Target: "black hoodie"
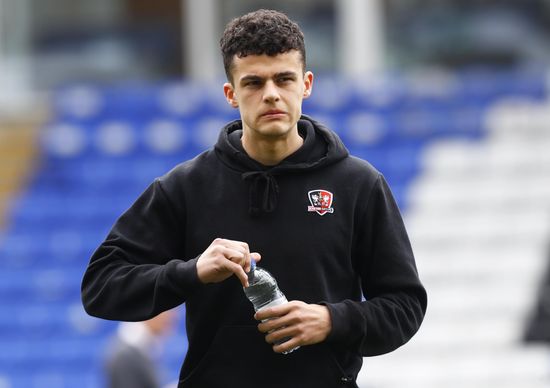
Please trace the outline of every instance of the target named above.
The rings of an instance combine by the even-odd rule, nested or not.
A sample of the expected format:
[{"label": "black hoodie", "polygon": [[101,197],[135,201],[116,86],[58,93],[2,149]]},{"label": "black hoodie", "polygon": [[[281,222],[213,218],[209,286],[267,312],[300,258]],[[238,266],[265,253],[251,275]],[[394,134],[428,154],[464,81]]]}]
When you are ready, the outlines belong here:
[{"label": "black hoodie", "polygon": [[[303,115],[297,126],[305,145],[276,166],[266,167],[248,157],[240,143],[241,121],[234,121],[224,128],[215,147],[180,165],[154,182],[118,220],[108,236],[91,258],[82,282],[82,297],[87,313],[106,319],[135,321],[147,319],[167,309],[186,303],[186,325],[189,347],[180,375],[180,387],[218,388],[239,387],[353,387],[364,357],[390,352],[408,341],[420,327],[426,308],[426,293],[418,277],[412,251],[399,210],[384,178],[367,162],[350,156],[337,135],[308,117]],[[196,264],[198,257],[217,237],[248,242],[251,250],[262,253],[261,265],[273,274],[288,299],[327,305],[332,319],[332,331],[324,343],[303,347],[288,355],[275,354],[257,329],[253,308],[236,276],[216,284],[203,285],[197,277]]]}]

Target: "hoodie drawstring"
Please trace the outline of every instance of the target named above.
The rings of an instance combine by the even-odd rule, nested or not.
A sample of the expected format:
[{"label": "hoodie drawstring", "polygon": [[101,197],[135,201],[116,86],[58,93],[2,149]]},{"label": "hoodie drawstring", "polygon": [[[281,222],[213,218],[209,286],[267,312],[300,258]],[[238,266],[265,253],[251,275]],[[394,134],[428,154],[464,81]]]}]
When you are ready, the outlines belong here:
[{"label": "hoodie drawstring", "polygon": [[249,214],[256,216],[262,213],[271,213],[276,209],[278,200],[279,188],[275,177],[267,171],[252,171],[241,174],[242,179],[246,181],[250,181],[249,202]]}]

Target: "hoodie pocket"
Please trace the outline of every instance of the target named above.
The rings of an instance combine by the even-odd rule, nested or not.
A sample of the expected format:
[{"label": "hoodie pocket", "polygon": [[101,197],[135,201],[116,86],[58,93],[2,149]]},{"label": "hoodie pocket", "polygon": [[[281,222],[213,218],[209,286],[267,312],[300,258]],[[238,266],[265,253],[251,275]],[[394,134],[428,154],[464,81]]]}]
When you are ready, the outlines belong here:
[{"label": "hoodie pocket", "polygon": [[311,388],[357,387],[354,381],[347,377],[327,347],[323,345],[304,346],[290,354],[284,355],[273,352],[271,345],[265,342],[264,335],[257,330],[256,326],[228,326],[220,329],[216,335],[210,348],[194,370],[186,377],[180,381],[178,388]]}]

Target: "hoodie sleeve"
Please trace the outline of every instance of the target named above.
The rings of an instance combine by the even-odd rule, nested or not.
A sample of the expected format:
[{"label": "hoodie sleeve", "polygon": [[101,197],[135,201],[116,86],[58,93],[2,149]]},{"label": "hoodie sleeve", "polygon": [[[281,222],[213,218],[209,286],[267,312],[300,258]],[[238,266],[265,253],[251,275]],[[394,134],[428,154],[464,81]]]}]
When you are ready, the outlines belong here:
[{"label": "hoodie sleeve", "polygon": [[333,329],[327,340],[337,346],[356,349],[362,356],[373,356],[391,352],[405,343],[418,331],[425,313],[427,304],[427,294],[419,279],[412,250],[399,209],[384,178],[380,174],[370,194],[366,210],[363,214],[354,249],[354,259],[361,276],[362,288],[365,300],[361,302],[348,300],[327,305],[331,314]]},{"label": "hoodie sleeve", "polygon": [[95,252],[91,258],[82,280],[81,293],[84,308],[90,315],[106,319],[128,321],[146,320],[164,311],[182,304],[190,293],[200,284],[196,270],[196,259],[182,260],[185,222],[182,215],[175,210],[165,193],[161,181],[157,179],[116,222],[106,239]]}]

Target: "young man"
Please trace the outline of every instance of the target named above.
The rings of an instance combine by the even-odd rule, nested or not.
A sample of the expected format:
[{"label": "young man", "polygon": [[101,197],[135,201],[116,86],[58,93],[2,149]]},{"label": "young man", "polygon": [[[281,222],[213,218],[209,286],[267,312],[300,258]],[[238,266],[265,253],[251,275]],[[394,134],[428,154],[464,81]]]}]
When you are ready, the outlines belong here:
[{"label": "young man", "polygon": [[[301,114],[302,100],[312,93],[313,74],[305,69],[304,36],[297,25],[279,12],[262,10],[239,17],[228,24],[220,42],[228,81],[223,87],[228,103],[240,111],[241,119],[227,124],[214,148],[179,166],[154,182],[116,223],[108,237],[92,257],[83,280],[82,295],[85,308],[92,315],[113,320],[143,320],[185,302],[189,348],[180,374],[180,388],[249,387],[355,387],[363,356],[372,356],[392,351],[409,340],[419,328],[426,308],[426,293],[418,277],[411,247],[398,208],[384,179],[369,163],[350,156],[337,136],[321,124]],[[291,302],[256,313],[243,293],[251,260],[261,260],[260,265],[272,273]],[[287,355],[280,354],[297,346],[301,348]],[[286,337],[292,338],[280,345],[275,343]]]}]

